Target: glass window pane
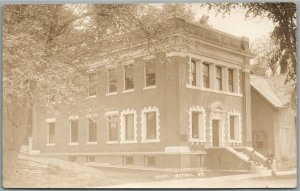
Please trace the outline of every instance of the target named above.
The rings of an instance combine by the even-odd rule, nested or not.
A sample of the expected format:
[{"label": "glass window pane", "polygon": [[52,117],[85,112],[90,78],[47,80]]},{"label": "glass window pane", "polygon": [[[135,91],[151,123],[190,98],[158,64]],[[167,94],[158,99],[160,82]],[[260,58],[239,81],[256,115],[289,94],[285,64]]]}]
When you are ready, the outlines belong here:
[{"label": "glass window pane", "polygon": [[134,88],[134,78],[133,73],[134,75],[133,70],[133,65],[129,65],[125,66],[125,90],[132,89]]},{"label": "glass window pane", "polygon": [[116,116],[110,116],[109,119],[109,141],[118,141],[118,117]]},{"label": "glass window pane", "polygon": [[155,139],[156,137],[157,132],[156,131],[156,112],[148,112],[150,113],[146,113],[146,125],[147,131],[146,136],[147,134],[147,139]]},{"label": "glass window pane", "polygon": [[209,88],[209,65],[204,63],[203,64],[203,87],[208,88]]},{"label": "glass window pane", "polygon": [[52,122],[50,123],[49,124],[49,144],[54,144],[55,142],[55,124],[56,123]]},{"label": "glass window pane", "polygon": [[218,90],[222,90],[222,68],[220,67],[216,67],[216,89]]},{"label": "glass window pane", "polygon": [[125,115],[125,136],[126,134],[125,139],[128,140],[134,140],[134,115],[132,114],[128,114],[130,115]]},{"label": "glass window pane", "polygon": [[194,60],[192,60],[191,67],[192,82],[192,85],[195,86],[196,86],[196,71],[197,69],[196,65],[196,61]]},{"label": "glass window pane", "polygon": [[110,70],[109,71],[109,75],[108,73],[109,77],[109,93],[113,92],[117,92],[117,80],[116,69],[112,69]]},{"label": "glass window pane", "polygon": [[156,83],[156,64],[153,62],[149,62],[145,64],[146,72],[146,86],[154,86]]},{"label": "glass window pane", "polygon": [[96,121],[95,121],[91,119],[89,119],[89,142],[96,142],[97,140],[97,132],[96,132],[97,130]]},{"label": "glass window pane", "polygon": [[95,77],[97,76],[93,73],[92,73],[90,74],[89,75],[89,83],[88,92],[89,96],[97,95],[96,94],[96,82]]},{"label": "glass window pane", "polygon": [[76,142],[78,142],[78,120],[71,120],[71,143]]},{"label": "glass window pane", "polygon": [[230,139],[233,140],[235,139],[235,123],[234,116],[230,116]]},{"label": "glass window pane", "polygon": [[233,70],[232,69],[228,69],[228,90],[231,92],[233,92]]},{"label": "glass window pane", "polygon": [[192,137],[195,138],[199,138],[199,113],[197,112],[192,112]]}]

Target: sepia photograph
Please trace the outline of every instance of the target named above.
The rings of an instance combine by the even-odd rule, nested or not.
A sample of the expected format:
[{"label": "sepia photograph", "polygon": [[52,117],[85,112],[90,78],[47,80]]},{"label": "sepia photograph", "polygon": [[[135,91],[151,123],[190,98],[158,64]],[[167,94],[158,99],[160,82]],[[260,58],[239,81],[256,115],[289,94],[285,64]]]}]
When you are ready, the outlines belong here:
[{"label": "sepia photograph", "polygon": [[2,128],[2,162],[3,188],[98,188],[106,189],[157,188],[182,189],[237,188],[297,188],[297,107],[296,2],[233,2],[213,3],[208,1],[199,3],[166,3],[46,4],[2,4]]}]

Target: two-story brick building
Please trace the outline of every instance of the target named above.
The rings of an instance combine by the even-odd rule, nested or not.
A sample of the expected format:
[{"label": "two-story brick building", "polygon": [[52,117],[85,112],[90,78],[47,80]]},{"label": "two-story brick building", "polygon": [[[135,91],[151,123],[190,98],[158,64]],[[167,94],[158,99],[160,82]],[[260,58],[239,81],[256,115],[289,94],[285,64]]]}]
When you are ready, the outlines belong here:
[{"label": "two-story brick building", "polygon": [[130,38],[116,37],[116,41],[107,48],[107,53],[96,57],[94,61],[90,66],[90,80],[91,84],[88,99],[94,99],[98,107],[97,111],[91,114],[79,115],[49,115],[38,111],[34,111],[33,150],[39,150],[41,155],[55,156],[80,162],[92,161],[114,165],[118,164],[172,168],[206,167],[213,168],[249,168],[247,157],[233,148],[240,147],[252,146],[250,77],[249,60],[253,55],[250,51],[248,39],[244,37],[236,37],[208,27],[188,22],[180,18],[175,18],[168,20],[168,26],[164,31],[164,36],[158,41],[152,40],[156,47],[152,50],[145,40]]}]

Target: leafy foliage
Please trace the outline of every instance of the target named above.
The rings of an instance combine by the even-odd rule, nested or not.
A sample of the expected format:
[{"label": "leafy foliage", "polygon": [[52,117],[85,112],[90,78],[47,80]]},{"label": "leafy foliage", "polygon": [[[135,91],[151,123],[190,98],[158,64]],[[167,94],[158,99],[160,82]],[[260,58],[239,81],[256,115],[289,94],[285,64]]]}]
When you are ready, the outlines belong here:
[{"label": "leafy foliage", "polygon": [[[287,80],[296,80],[296,25],[296,4],[287,2],[276,3],[266,2],[268,3],[260,2],[255,2],[253,3],[212,3],[208,5],[209,9],[215,9],[219,13],[221,13],[225,15],[230,13],[231,10],[238,8],[244,8],[246,11],[245,16],[246,18],[253,17],[266,17],[273,21],[275,25],[275,29],[272,33],[272,38],[274,38],[280,49],[281,53],[278,61],[282,64],[291,63],[287,68]],[[273,55],[278,57],[279,53],[278,52]],[[278,58],[274,58],[275,60]],[[290,60],[290,62],[287,61]]]}]

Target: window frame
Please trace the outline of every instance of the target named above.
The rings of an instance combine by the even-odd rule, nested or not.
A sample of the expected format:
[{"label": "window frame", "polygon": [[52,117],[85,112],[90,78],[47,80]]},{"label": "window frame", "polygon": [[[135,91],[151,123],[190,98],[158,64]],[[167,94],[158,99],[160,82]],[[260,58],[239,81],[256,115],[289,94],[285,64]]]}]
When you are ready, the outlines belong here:
[{"label": "window frame", "polygon": [[[91,98],[95,98],[97,95],[97,87],[96,78],[97,76],[95,72],[92,72],[88,73],[88,97]],[[90,93],[91,87],[94,88],[94,94],[92,94]],[[92,76],[94,81],[92,85],[91,84],[91,76]]]},{"label": "window frame", "polygon": [[[120,139],[121,137],[120,143],[137,143],[137,119],[136,111],[133,109],[128,109],[121,112],[121,118]],[[133,116],[133,134],[134,132],[133,138],[134,136],[133,140],[126,140],[126,129],[125,116],[132,114]]]},{"label": "window frame", "polygon": [[[47,128],[47,141],[46,145],[49,146],[55,146],[55,141],[56,143],[55,139],[56,135],[55,137],[56,125],[56,119],[54,118],[48,118],[47,120],[46,118]],[[54,142],[52,143],[50,143],[50,123],[54,123]]]},{"label": "window frame", "polygon": [[[209,89],[210,87],[210,63],[204,62],[202,62],[202,87],[206,89]],[[204,70],[207,66],[208,71],[207,74],[208,83],[207,81],[207,86],[206,88],[205,78],[206,80],[205,75],[206,77]]]},{"label": "window frame", "polygon": [[[222,85],[223,81],[223,77],[222,66],[218,65],[216,65],[215,68],[216,69],[215,72],[215,89],[219,91],[222,91],[223,89],[223,83]],[[218,82],[219,80],[220,87],[217,87]],[[219,75],[218,71],[220,72],[220,76],[218,78],[218,73]]]},{"label": "window frame", "polygon": [[[107,89],[107,95],[114,95],[118,93],[118,82],[117,73],[117,69],[118,68],[115,67],[107,69],[107,82],[108,80]],[[112,91],[111,93],[110,89],[111,79],[110,81],[111,73],[113,70],[116,74],[116,91]]]},{"label": "window frame", "polygon": [[[159,109],[155,106],[152,107],[150,106],[146,108],[143,108],[141,115],[142,122],[141,133],[141,142],[143,143],[156,142],[160,142],[160,120],[159,115],[160,117]],[[156,122],[155,120],[156,128],[155,126],[156,133],[156,137],[152,139],[148,139],[147,136],[147,114],[154,112],[155,112],[155,116]]]},{"label": "window frame", "polygon": [[[240,144],[242,141],[242,131],[241,116],[240,112],[236,111],[230,111],[232,112],[228,112],[227,128],[228,134],[228,142],[231,143]],[[231,135],[230,128],[230,117],[234,117],[234,121],[235,125],[234,127],[235,131],[235,135],[234,139],[231,139],[230,133]],[[236,125],[237,123],[237,127]]]},{"label": "window frame", "polygon": [[[127,64],[123,66],[124,74],[123,79],[123,83],[124,85],[122,93],[133,92],[134,90],[134,63],[129,63],[131,64]],[[132,66],[132,74],[133,88],[127,89],[126,88],[126,68],[130,66],[131,68]]]},{"label": "window frame", "polygon": [[[144,88],[143,88],[144,90],[148,89],[152,89],[156,88],[157,82],[157,65],[155,61],[153,60],[147,60],[146,62],[145,60],[144,67]],[[154,64],[154,78],[155,84],[153,85],[147,85],[147,64]]]},{"label": "window frame", "polygon": [[[69,118],[69,141],[68,145],[79,145],[79,117],[77,116],[72,116],[70,117]],[[76,121],[75,120],[77,121],[77,142],[72,142],[72,121]]]},{"label": "window frame", "polygon": [[[87,118],[88,122],[87,135],[87,143],[85,144],[97,144],[97,137],[98,139],[97,132],[98,131],[97,124],[97,119],[95,118]],[[96,131],[96,136],[95,134],[96,138],[95,136],[95,141],[91,141],[90,138],[90,120],[93,121],[93,122],[95,126],[96,127],[94,127]]]},{"label": "window frame", "polygon": [[[189,142],[198,142],[203,144],[204,143],[207,141],[206,138],[206,116],[205,109],[203,107],[197,106],[192,106],[194,107],[190,107],[189,116]],[[194,138],[192,133],[193,131],[193,127],[192,114],[196,112],[197,113],[201,113],[200,117],[202,118],[202,123],[199,127],[199,115],[198,118],[198,138],[195,138]],[[199,138],[200,136],[199,136],[201,131],[201,125],[204,128],[202,130],[203,138]]]},{"label": "window frame", "polygon": [[119,143],[120,132],[119,134],[120,130],[121,132],[120,123],[119,125],[117,120],[117,122],[118,126],[117,124],[117,140],[111,140],[109,139],[110,135],[110,124],[109,117],[116,117],[117,119],[119,118],[119,114],[118,111],[109,111],[111,112],[106,112],[107,126],[107,139],[106,144],[115,144]]}]

